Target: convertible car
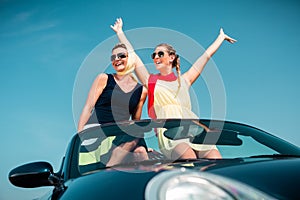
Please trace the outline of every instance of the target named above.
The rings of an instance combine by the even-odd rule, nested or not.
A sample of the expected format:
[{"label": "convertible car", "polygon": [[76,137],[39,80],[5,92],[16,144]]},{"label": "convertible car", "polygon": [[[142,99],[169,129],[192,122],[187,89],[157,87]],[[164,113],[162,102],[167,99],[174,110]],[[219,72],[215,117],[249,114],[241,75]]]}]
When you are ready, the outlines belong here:
[{"label": "convertible car", "polygon": [[[55,173],[50,163],[46,162],[36,162],[23,165],[11,170],[9,174],[9,179],[12,184],[19,187],[28,188],[47,186],[53,186],[53,190],[44,195],[41,199],[79,200],[86,199],[187,199],[300,199],[300,194],[298,181],[300,180],[300,148],[264,131],[251,126],[234,122],[202,119],[168,119],[154,120],[147,119],[138,121],[128,121],[94,126],[74,135],[71,140],[59,171]],[[184,140],[196,144],[203,144],[203,146],[215,145],[221,155],[221,158],[210,159],[206,158],[190,159],[170,159],[159,150],[157,134],[160,130],[169,140]],[[127,156],[116,164],[108,167],[107,163],[116,147],[114,140],[123,135],[129,135],[146,141],[148,158],[139,161],[133,152],[126,152]]]}]

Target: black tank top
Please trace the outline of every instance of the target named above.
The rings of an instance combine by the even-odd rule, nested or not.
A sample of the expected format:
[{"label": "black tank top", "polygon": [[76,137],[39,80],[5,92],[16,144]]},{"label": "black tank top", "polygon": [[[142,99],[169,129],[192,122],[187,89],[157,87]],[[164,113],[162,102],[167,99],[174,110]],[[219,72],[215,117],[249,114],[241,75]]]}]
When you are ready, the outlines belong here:
[{"label": "black tank top", "polygon": [[95,105],[95,110],[97,117],[98,121],[100,124],[125,120],[129,120],[131,116],[135,111],[140,99],[142,93],[142,89],[143,89],[142,85],[138,83],[132,91],[125,93],[119,86],[116,82],[112,74],[107,74],[108,76],[107,84],[102,93],[99,97]]}]

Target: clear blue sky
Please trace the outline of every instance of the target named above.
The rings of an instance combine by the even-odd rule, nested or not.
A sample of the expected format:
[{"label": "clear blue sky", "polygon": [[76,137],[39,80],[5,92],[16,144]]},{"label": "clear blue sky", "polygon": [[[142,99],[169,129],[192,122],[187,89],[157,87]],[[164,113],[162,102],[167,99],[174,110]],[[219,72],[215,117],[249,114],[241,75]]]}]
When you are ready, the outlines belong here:
[{"label": "clear blue sky", "polygon": [[[1,121],[1,151],[0,184],[1,188],[0,199],[32,199],[50,189],[23,189],[12,186],[8,181],[8,174],[11,169],[21,164],[33,161],[49,161],[57,172],[69,141],[76,130],[76,115],[73,104],[74,100],[73,91],[80,69],[86,58],[100,44],[115,35],[110,26],[118,16],[123,18],[125,30],[147,27],[163,28],[181,33],[194,40],[205,48],[215,39],[221,26],[229,34],[239,41],[233,45],[224,43],[211,61],[217,67],[224,85],[226,97],[226,119],[249,124],[270,132],[299,146],[300,138],[297,129],[299,124],[300,74],[299,58],[300,46],[300,5],[299,1],[260,0],[242,1],[238,0],[224,1],[168,1],[153,0],[149,1],[60,1],[56,0],[42,1],[29,1],[0,0],[0,55]],[[209,103],[210,95],[206,90],[205,82],[200,78],[195,89],[200,103],[201,116],[206,119],[211,116]],[[109,55],[113,42],[103,54],[98,56],[107,60],[103,63],[98,63],[99,70],[105,68],[109,62]],[[147,63],[151,62],[149,54],[141,57]],[[96,73],[85,81],[90,84]],[[185,55],[196,53],[191,48]],[[82,94],[80,101],[86,100]],[[150,38],[144,36],[144,41]]]}]

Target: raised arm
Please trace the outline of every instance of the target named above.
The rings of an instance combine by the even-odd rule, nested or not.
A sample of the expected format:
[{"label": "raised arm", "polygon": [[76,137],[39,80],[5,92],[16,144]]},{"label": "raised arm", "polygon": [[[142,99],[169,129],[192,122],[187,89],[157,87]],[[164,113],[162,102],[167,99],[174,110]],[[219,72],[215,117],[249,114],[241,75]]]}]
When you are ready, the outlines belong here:
[{"label": "raised arm", "polygon": [[233,43],[237,41],[224,33],[222,27],[218,36],[216,39],[207,49],[196,61],[188,71],[182,75],[185,79],[189,85],[192,85],[197,78],[199,77],[203,70],[205,66],[209,60],[219,48],[223,42],[225,40],[226,40],[231,43]]},{"label": "raised arm", "polygon": [[123,26],[123,22],[121,18],[117,18],[117,19],[114,25],[111,25],[111,27],[116,33],[120,42],[126,45],[127,49],[130,54],[131,52],[134,57],[135,55],[136,61],[135,72],[138,78],[146,88],[148,85],[148,83],[149,73],[144,64],[137,54],[135,53],[134,49],[131,44],[128,40],[122,28]]}]

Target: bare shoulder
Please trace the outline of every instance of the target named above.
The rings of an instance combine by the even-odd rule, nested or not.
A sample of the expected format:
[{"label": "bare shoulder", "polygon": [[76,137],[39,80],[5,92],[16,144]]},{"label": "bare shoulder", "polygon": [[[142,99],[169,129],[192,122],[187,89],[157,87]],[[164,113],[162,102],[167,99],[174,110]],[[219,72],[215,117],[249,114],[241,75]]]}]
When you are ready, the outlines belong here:
[{"label": "bare shoulder", "polygon": [[95,80],[100,83],[101,82],[102,83],[106,83],[108,79],[108,75],[104,73],[99,73],[101,74],[98,74]]},{"label": "bare shoulder", "polygon": [[104,73],[99,73],[101,74],[98,74],[96,79],[103,80],[107,80],[108,78],[108,74]]},{"label": "bare shoulder", "polygon": [[104,73],[99,73],[101,74],[98,74],[94,81],[93,86],[95,88],[101,89],[105,88],[107,83],[108,77],[108,75]]}]

